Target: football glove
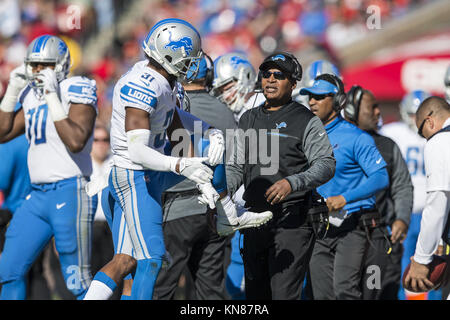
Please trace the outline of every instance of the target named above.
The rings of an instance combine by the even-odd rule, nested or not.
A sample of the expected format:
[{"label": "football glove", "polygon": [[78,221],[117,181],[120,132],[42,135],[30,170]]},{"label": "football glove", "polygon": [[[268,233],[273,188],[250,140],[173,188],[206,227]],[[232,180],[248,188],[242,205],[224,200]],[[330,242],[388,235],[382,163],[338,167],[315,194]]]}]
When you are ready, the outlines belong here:
[{"label": "football glove", "polygon": [[219,195],[211,183],[207,183],[203,184],[197,184],[197,187],[201,194],[198,198],[199,203],[204,205],[208,205],[211,209],[213,209],[217,206],[215,204],[218,199],[219,199]]},{"label": "football glove", "polygon": [[209,146],[208,157],[208,163],[212,166],[214,166],[222,162],[223,156],[223,155],[225,148],[224,137],[222,131],[218,129],[210,129],[209,132],[208,138],[210,142]]},{"label": "football glove", "polygon": [[192,158],[182,158],[179,162],[179,174],[180,174],[193,181],[198,184],[202,184],[210,182],[213,177],[213,171],[209,167],[202,163],[209,158],[203,157],[194,157]]}]

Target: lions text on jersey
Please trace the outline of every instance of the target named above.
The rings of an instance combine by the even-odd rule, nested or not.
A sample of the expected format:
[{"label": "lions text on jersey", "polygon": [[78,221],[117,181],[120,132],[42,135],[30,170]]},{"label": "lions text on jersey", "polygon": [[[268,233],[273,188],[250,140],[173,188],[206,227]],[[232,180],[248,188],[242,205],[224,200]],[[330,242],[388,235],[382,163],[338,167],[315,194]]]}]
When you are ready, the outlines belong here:
[{"label": "lions text on jersey", "polygon": [[151,131],[149,145],[152,148],[164,154],[164,148],[168,142],[166,138],[166,130],[171,122],[174,115],[176,104],[176,96],[168,81],[159,73],[147,66],[148,61],[146,59],[135,64],[132,69],[119,80],[114,89],[113,104],[113,109],[111,121],[111,146],[113,154],[114,165],[123,168],[138,170],[144,170],[143,166],[132,162],[128,154],[127,137],[125,130],[125,116],[126,112],[125,107],[132,107],[147,111],[149,115]]}]

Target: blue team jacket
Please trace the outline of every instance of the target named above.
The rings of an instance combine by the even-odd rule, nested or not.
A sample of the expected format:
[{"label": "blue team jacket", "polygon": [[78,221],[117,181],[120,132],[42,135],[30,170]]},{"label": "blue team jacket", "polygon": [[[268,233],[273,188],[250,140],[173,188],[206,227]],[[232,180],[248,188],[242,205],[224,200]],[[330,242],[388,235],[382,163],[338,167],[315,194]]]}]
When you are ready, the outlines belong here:
[{"label": "blue team jacket", "polygon": [[27,162],[28,143],[25,135],[22,135],[4,144],[0,144],[0,190],[3,191],[5,198],[2,208],[5,208],[9,210],[13,213],[21,204],[24,199],[31,191],[31,185],[28,171]]},{"label": "blue team jacket", "polygon": [[361,210],[375,207],[375,194],[388,186],[389,180],[385,162],[378,150],[373,139],[370,135],[349,122],[338,116],[334,121],[325,126],[334,154],[336,161],[336,169],[334,177],[325,184],[317,188],[317,191],[325,198],[339,195],[343,195],[347,202],[344,208],[349,213]]}]

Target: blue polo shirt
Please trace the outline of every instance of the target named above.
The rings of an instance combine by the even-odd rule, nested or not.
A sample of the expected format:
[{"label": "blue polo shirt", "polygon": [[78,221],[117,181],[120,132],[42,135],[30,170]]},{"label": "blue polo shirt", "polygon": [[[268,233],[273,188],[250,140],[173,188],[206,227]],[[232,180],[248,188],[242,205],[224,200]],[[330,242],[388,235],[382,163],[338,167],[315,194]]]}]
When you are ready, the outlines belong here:
[{"label": "blue polo shirt", "polygon": [[334,177],[325,184],[316,189],[324,198],[341,195],[346,199],[347,203],[344,209],[351,213],[361,210],[375,207],[375,194],[388,186],[389,180],[385,162],[378,150],[373,139],[370,135],[349,122],[338,116],[334,121],[325,126],[334,154],[336,161],[336,169]]},{"label": "blue polo shirt", "polygon": [[0,190],[3,191],[5,198],[2,208],[5,208],[14,213],[16,209],[20,206],[22,202],[31,191],[31,187],[27,164],[28,143],[25,135],[22,135],[4,144],[0,144]]}]

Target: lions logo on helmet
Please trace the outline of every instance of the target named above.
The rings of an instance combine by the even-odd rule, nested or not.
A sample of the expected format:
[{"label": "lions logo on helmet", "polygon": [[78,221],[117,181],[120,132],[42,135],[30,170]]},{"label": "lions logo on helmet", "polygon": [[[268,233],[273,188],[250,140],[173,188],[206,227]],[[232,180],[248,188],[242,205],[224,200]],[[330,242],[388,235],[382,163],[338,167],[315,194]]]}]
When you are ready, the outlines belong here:
[{"label": "lions logo on helmet", "polygon": [[182,81],[194,79],[198,71],[199,64],[203,56],[201,48],[201,37],[197,30],[189,23],[180,19],[165,19],[160,21],[152,27],[142,45],[144,52],[150,57],[156,60],[168,73],[177,77]]},{"label": "lions logo on helmet", "polygon": [[38,88],[42,86],[42,84],[36,80],[36,74],[33,74],[31,64],[36,63],[50,63],[55,65],[55,71],[57,79],[59,82],[65,79],[70,71],[71,63],[70,54],[67,46],[63,40],[56,36],[48,35],[43,35],[33,40],[28,47],[25,59],[25,66],[26,64],[25,74],[32,88]]},{"label": "lions logo on helmet", "polygon": [[421,90],[414,90],[404,96],[400,104],[400,114],[402,119],[412,130],[416,131],[416,127],[414,117],[417,110],[421,103],[427,98],[431,96],[431,94],[425,91]]},{"label": "lions logo on helmet", "polygon": [[239,56],[234,56],[230,58],[230,61],[232,65],[235,69],[239,67],[240,64],[246,64],[251,66],[249,62],[249,61],[246,60]]},{"label": "lions logo on helmet", "polygon": [[285,61],[286,59],[283,55],[279,54],[281,55],[277,55],[271,58],[272,61],[280,60]]},{"label": "lions logo on helmet", "polygon": [[172,40],[172,34],[169,30],[169,43],[165,45],[165,48],[169,47],[170,48],[174,51],[175,51],[182,48],[184,49],[187,55],[189,55],[192,50],[193,50],[192,39],[188,37],[184,37],[179,40],[176,41]]},{"label": "lions logo on helmet", "polygon": [[[245,105],[245,99],[248,93],[253,92],[257,78],[255,70],[244,54],[233,52],[218,57],[214,62],[214,78],[211,91],[211,94],[227,105],[233,113],[239,113]],[[234,80],[233,85],[225,91],[221,92],[221,88]]]}]

